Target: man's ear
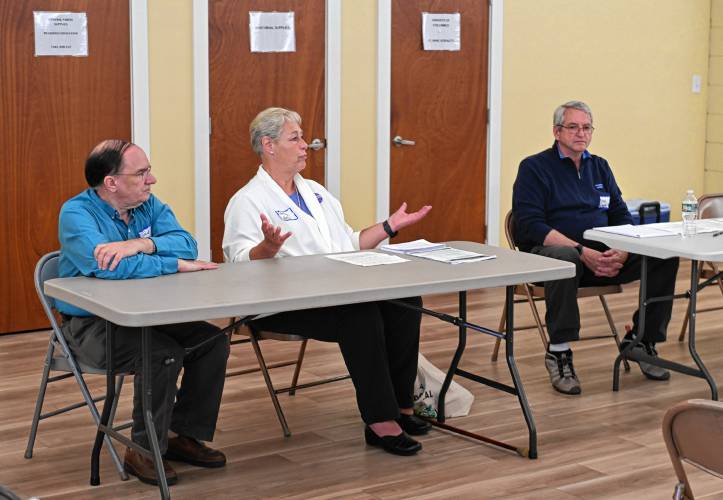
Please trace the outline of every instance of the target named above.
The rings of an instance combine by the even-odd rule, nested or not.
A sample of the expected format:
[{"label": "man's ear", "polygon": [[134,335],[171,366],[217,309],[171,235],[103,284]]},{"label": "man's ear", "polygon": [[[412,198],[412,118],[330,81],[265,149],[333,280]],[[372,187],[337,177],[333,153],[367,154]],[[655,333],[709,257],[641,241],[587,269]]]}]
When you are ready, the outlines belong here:
[{"label": "man's ear", "polygon": [[118,188],[116,177],[109,175],[105,177],[103,181],[103,185],[105,189],[111,192],[116,192]]}]

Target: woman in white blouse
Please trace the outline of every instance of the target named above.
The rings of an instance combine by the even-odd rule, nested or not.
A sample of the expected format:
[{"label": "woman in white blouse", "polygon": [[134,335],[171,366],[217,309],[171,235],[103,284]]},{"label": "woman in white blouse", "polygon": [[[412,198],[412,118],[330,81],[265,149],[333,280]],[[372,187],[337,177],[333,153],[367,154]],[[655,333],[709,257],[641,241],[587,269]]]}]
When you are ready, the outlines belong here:
[{"label": "woman in white blouse", "polygon": [[[300,115],[284,108],[268,108],[257,115],[250,127],[252,148],[260,155],[262,162],[255,177],[232,197],[226,209],[223,248],[225,260],[231,262],[269,258],[340,252],[374,248],[383,240],[426,216],[432,206],[425,206],[416,212],[408,213],[404,204],[385,221],[356,232],[345,222],[341,205],[323,186],[300,175],[306,164],[307,146],[302,134]],[[417,365],[421,312],[384,301],[279,313],[255,320],[256,327],[264,330],[298,334],[318,340],[338,343],[355,388],[359,410],[364,421],[366,442],[394,454],[412,455],[421,450],[421,444],[409,436],[426,434],[431,425],[413,415],[412,393]],[[421,297],[402,299],[415,306],[422,306]]]}]

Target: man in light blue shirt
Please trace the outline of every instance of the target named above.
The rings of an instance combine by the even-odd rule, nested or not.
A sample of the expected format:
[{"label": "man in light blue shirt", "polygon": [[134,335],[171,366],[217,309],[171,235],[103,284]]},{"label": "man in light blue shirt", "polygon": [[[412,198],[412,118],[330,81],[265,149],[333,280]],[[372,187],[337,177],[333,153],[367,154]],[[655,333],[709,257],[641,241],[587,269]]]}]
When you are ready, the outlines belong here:
[{"label": "man in light blue shirt", "polygon": [[[59,216],[59,239],[61,244],[59,268],[60,277],[86,276],[104,279],[125,279],[148,278],[165,274],[215,269],[217,264],[197,260],[197,245],[192,236],[180,226],[170,208],[150,193],[156,181],[145,153],[137,145],[121,140],[106,140],[97,145],[86,160],[85,176],[90,188],[64,203]],[[218,328],[206,322],[195,322],[152,327],[152,411],[161,450],[165,458],[204,467],[222,467],[227,462],[222,452],[210,448],[201,442],[212,440],[219,410],[229,350],[227,337],[222,335],[186,354],[185,349],[199,344],[218,332]],[[62,331],[79,361],[100,368],[105,368],[105,320],[76,307],[58,300],[57,308],[63,318]],[[110,324],[115,331],[114,358],[118,369],[135,371],[132,440],[148,449],[149,445],[142,414],[141,387],[140,329]],[[125,455],[125,470],[150,484],[158,484],[152,461],[129,447]],[[176,472],[164,461],[168,485],[177,482]],[[175,386],[182,367],[184,372],[180,390]]]}]

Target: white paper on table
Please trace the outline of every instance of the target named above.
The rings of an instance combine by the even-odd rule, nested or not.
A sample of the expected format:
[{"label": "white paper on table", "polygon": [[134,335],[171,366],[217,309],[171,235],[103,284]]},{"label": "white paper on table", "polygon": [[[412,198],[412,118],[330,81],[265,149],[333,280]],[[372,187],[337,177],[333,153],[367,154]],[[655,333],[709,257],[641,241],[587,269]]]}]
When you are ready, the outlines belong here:
[{"label": "white paper on table", "polygon": [[675,233],[669,230],[654,228],[655,224],[641,225],[635,225],[628,224],[616,226],[600,227],[593,228],[594,230],[626,236],[639,238],[662,237],[675,235]]},{"label": "white paper on table", "polygon": [[723,219],[700,219],[695,222],[696,233],[705,233],[714,232],[718,231],[723,230]]},{"label": "white paper on table", "polygon": [[397,264],[409,261],[400,257],[379,252],[356,252],[354,253],[350,253],[330,255],[325,255],[329,259],[364,267],[380,265]]},{"label": "white paper on table", "polygon": [[295,52],[295,12],[268,12],[250,11],[249,17],[250,52]]},{"label": "white paper on table", "polygon": [[496,255],[489,255],[453,248],[447,248],[423,253],[413,254],[417,257],[428,259],[451,264],[455,264],[477,262],[496,258]]},{"label": "white paper on table", "polygon": [[[669,234],[676,234],[680,235],[682,232],[682,224],[681,220],[676,222],[669,222],[648,224],[637,226],[632,226],[638,233],[647,231],[651,231],[653,236],[657,236],[657,234],[652,231],[664,231]],[[708,233],[723,230],[723,219],[715,218],[710,219],[699,219],[695,221],[696,233]],[[636,237],[650,237],[647,233]],[[618,227],[623,227],[621,226],[613,226],[613,228]],[[604,228],[595,228],[597,229],[604,230]]]},{"label": "white paper on table", "polygon": [[432,243],[424,239],[419,239],[413,241],[395,244],[387,244],[381,246],[381,250],[397,253],[408,254],[412,254],[448,248],[446,244],[442,243]]}]

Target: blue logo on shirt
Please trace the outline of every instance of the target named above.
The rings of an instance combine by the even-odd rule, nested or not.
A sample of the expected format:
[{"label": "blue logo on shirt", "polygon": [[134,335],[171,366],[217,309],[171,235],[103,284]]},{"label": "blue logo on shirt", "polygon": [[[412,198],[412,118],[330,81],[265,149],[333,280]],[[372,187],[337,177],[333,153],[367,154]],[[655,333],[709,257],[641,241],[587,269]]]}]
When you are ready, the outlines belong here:
[{"label": "blue logo on shirt", "polygon": [[275,212],[279,218],[283,221],[299,220],[298,219],[298,217],[292,209],[290,206],[289,208],[288,208],[284,210],[276,210]]},{"label": "blue logo on shirt", "polygon": [[321,204],[323,200],[322,196],[318,193],[314,193],[316,197],[319,204]]}]

